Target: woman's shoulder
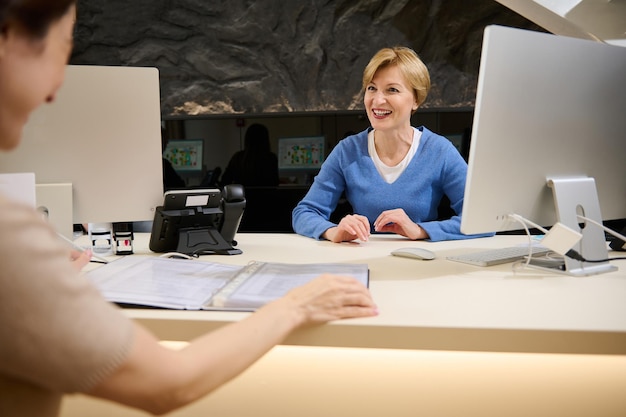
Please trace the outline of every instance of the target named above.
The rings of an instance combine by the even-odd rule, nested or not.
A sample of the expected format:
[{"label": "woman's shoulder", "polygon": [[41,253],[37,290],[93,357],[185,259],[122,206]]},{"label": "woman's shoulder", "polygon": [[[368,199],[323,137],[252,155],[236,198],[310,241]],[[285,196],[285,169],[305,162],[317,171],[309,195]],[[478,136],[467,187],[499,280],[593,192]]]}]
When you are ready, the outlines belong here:
[{"label": "woman's shoulder", "polygon": [[420,126],[418,129],[421,133],[420,143],[423,143],[425,148],[438,149],[456,149],[453,143],[446,137],[442,135],[436,133],[430,130],[424,126]]},{"label": "woman's shoulder", "polygon": [[236,161],[234,160],[239,160],[245,155],[245,151],[243,150],[239,150],[232,155],[231,160]]},{"label": "woman's shoulder", "polygon": [[439,134],[432,131],[426,127],[424,126],[418,126],[420,127],[415,128],[421,132],[421,138],[424,140],[431,140],[438,141],[444,139],[442,140],[447,140],[447,138],[442,135]]}]

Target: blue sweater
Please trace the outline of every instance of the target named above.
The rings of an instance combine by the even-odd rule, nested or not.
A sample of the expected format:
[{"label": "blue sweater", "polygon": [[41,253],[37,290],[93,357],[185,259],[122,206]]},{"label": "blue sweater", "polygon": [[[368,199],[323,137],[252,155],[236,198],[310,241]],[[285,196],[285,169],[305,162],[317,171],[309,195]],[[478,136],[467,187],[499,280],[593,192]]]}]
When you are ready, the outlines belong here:
[{"label": "blue sweater", "polygon": [[[430,131],[423,126],[419,128],[422,133],[419,145],[415,155],[399,178],[391,184],[387,183],[378,172],[368,152],[368,129],[340,141],[327,158],[307,194],[293,210],[292,225],[296,233],[318,239],[328,229],[336,225],[328,220],[344,191],[355,213],[368,217],[372,231],[373,222],[385,210],[402,208],[410,218],[428,233],[431,241],[472,238],[478,235],[465,235],[460,232],[460,216],[462,209],[467,169],[467,165],[458,151],[449,140]],[[437,222],[439,204],[443,195],[448,196],[452,208],[457,215],[447,220]]]}]

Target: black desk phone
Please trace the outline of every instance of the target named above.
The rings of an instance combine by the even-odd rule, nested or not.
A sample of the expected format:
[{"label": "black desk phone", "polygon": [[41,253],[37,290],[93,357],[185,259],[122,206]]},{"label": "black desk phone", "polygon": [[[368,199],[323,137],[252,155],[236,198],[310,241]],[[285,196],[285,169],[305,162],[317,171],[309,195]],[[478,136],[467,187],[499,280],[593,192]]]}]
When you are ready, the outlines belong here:
[{"label": "black desk phone", "polygon": [[164,196],[164,204],[156,208],[149,246],[150,250],[157,253],[168,252],[177,252],[189,255],[219,254],[228,255],[241,254],[242,250],[234,248],[237,244],[234,238],[239,226],[246,203],[243,186],[236,184],[225,185],[224,190],[216,189],[195,189],[173,190],[167,191]]}]

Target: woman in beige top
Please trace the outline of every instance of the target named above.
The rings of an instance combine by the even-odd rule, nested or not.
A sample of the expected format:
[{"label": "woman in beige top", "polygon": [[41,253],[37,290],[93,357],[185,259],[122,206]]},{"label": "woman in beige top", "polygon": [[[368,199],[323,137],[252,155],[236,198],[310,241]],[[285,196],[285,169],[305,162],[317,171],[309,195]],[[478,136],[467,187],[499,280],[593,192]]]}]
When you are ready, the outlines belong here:
[{"label": "woman in beige top", "polygon": [[[198,338],[181,351],[169,350],[158,343],[155,337],[102,298],[98,292],[79,272],[92,254],[72,252],[59,242],[55,232],[30,208],[10,202],[0,196],[0,416],[20,415],[57,416],[63,393],[82,392],[156,413],[164,413],[198,399],[239,374],[296,328],[343,318],[377,315],[376,307],[367,289],[353,278],[324,275],[243,319]],[[64,76],[64,69],[72,48],[72,37],[75,15],[75,0],[0,0],[0,150],[7,151],[18,146],[23,127],[31,112],[41,104],[53,101]]]}]

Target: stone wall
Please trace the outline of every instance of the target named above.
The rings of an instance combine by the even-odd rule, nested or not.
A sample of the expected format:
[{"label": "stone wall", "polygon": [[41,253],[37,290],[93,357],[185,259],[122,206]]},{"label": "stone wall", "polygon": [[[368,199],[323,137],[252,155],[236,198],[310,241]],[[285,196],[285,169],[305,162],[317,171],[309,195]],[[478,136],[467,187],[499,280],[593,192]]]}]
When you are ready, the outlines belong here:
[{"label": "stone wall", "polygon": [[474,102],[483,29],[488,23],[539,30],[534,24],[492,0],[311,0],[307,1],[249,0],[106,0],[79,0],[73,64],[143,66],[156,66],[160,71],[163,116],[217,114],[260,114],[278,112],[335,111],[362,109],[361,72],[371,56],[381,47],[399,45],[413,47],[430,69],[433,87],[423,108],[473,107]]}]

